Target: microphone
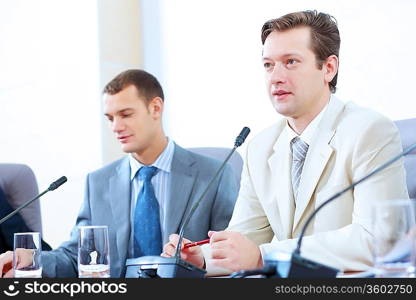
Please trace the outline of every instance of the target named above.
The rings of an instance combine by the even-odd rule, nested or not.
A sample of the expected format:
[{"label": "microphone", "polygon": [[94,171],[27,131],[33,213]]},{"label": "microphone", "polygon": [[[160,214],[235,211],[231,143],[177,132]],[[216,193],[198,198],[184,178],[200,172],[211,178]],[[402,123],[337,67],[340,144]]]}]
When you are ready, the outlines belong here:
[{"label": "microphone", "polygon": [[195,211],[196,210],[214,182],[222,171],[236,149],[243,144],[250,131],[249,127],[244,127],[236,139],[233,148],[214,175],[202,194],[194,204],[189,212],[186,216],[180,228],[178,242],[175,254],[173,257],[169,258],[158,256],[146,256],[127,260],[127,268],[126,277],[139,277],[147,278],[151,277],[174,278],[201,278],[205,276],[206,271],[180,258],[181,246],[184,235],[184,231]]},{"label": "microphone", "polygon": [[67,179],[65,176],[63,176],[51,184],[50,184],[49,188],[38,195],[34,198],[28,201],[22,205],[11,212],[11,213],[4,217],[0,220],[0,224],[1,224],[6,221],[17,213],[24,208],[48,192],[56,189],[68,180]]},{"label": "microphone", "polygon": [[51,183],[48,189],[48,191],[52,191],[56,189],[66,182],[67,182],[67,178],[64,176],[61,177],[57,180],[55,182]]},{"label": "microphone", "polygon": [[[194,212],[197,208],[202,200],[205,196],[212,184],[217,178],[220,173],[224,168],[226,164],[238,146],[239,147],[243,143],[250,132],[250,130],[248,127],[244,127],[236,139],[235,144],[233,148],[228,155],[209,183],[204,192],[192,208],[187,217],[182,225],[180,230],[179,235],[178,245],[181,245],[183,239],[184,231],[184,230],[189,222]],[[176,257],[180,257],[180,255],[181,247],[177,247],[175,255]]]},{"label": "microphone", "polygon": [[231,274],[231,277],[235,278],[244,277],[248,275],[262,275],[267,277],[290,278],[334,278],[340,270],[312,261],[301,256],[301,247],[303,238],[308,227],[315,215],[325,206],[329,203],[338,198],[346,192],[352,189],[357,185],[365,181],[369,178],[383,170],[404,156],[410,153],[416,149],[416,144],[413,144],[396,156],[386,162],[358,180],[354,182],[339,192],[335,194],[316,208],[312,214],[308,218],[303,227],[298,240],[296,249],[291,254],[287,253],[272,253],[264,258],[265,267],[262,269],[252,270],[256,272],[249,272],[249,270],[244,270]]},{"label": "microphone", "polygon": [[[250,132],[250,129],[248,127],[244,127],[240,133],[237,137],[235,143],[234,149],[242,145],[244,142],[246,138]],[[232,152],[234,152],[233,150]]]}]

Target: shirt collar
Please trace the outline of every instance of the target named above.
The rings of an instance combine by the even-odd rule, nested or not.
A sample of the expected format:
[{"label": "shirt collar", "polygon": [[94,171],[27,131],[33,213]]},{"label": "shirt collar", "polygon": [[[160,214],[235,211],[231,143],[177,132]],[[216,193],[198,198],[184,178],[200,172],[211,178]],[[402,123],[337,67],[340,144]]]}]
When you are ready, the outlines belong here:
[{"label": "shirt collar", "polygon": [[[154,166],[163,171],[170,173],[171,169],[171,164],[173,156],[174,150],[174,142],[168,136],[168,143],[166,147],[153,164],[149,166]],[[140,168],[144,166],[144,165],[134,158],[132,154],[130,152],[129,157],[129,158],[131,173],[130,179],[133,180],[136,174]]]},{"label": "shirt collar", "polygon": [[291,142],[293,138],[298,137],[303,141],[309,145],[312,143],[315,133],[320,122],[328,106],[329,100],[328,102],[318,115],[317,115],[305,129],[302,133],[303,134],[299,135],[289,126],[288,121],[286,121],[286,126],[287,134],[289,141],[290,142]]}]

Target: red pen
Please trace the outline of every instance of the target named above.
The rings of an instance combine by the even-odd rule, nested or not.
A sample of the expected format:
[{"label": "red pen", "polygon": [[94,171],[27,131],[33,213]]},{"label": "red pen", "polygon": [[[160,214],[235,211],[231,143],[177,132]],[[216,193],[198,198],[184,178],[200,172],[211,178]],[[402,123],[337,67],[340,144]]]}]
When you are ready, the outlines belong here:
[{"label": "red pen", "polygon": [[205,240],[194,242],[187,243],[184,245],[184,249],[191,247],[194,247],[195,246],[204,244],[209,243],[210,239],[205,239]]}]

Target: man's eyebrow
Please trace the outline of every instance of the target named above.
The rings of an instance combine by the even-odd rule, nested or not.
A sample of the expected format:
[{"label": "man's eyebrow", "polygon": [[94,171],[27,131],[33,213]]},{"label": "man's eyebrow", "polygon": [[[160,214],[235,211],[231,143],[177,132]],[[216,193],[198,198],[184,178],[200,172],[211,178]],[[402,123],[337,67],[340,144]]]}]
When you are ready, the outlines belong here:
[{"label": "man's eyebrow", "polygon": [[[120,114],[132,111],[134,109],[129,107],[127,108],[125,108],[116,112],[115,115],[118,114]],[[105,113],[104,116],[108,117],[106,118],[111,117],[111,114]]]},{"label": "man's eyebrow", "polygon": [[[125,108],[123,109],[118,111],[114,114],[118,114],[128,112],[133,110],[133,108]],[[103,114],[108,117],[109,116],[111,115],[107,113]]]},{"label": "man's eyebrow", "polygon": [[282,57],[295,56],[301,57],[303,56],[299,53],[295,52],[289,52],[289,53],[282,55]]},{"label": "man's eyebrow", "polygon": [[[290,53],[286,53],[282,55],[279,55],[279,57],[286,58],[286,57],[295,56],[301,57],[303,56],[299,53],[295,52],[288,52]],[[263,56],[262,58],[263,60],[270,59],[271,61],[271,58],[267,56]]]},{"label": "man's eyebrow", "polygon": [[118,113],[122,113],[126,112],[131,111],[134,109],[132,108],[126,108],[124,109],[123,109],[117,112]]}]

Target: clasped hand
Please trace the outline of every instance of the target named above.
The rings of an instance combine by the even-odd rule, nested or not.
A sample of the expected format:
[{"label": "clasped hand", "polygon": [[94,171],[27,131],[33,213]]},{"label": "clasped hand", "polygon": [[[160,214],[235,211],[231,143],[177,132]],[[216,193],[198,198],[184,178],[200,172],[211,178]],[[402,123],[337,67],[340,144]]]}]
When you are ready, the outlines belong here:
[{"label": "clasped hand", "polygon": [[[0,278],[11,278],[14,276],[13,267],[13,251],[8,251],[1,254],[0,257]],[[15,250],[16,254],[16,267],[19,269],[31,265],[33,260],[33,250],[19,248]]]}]

